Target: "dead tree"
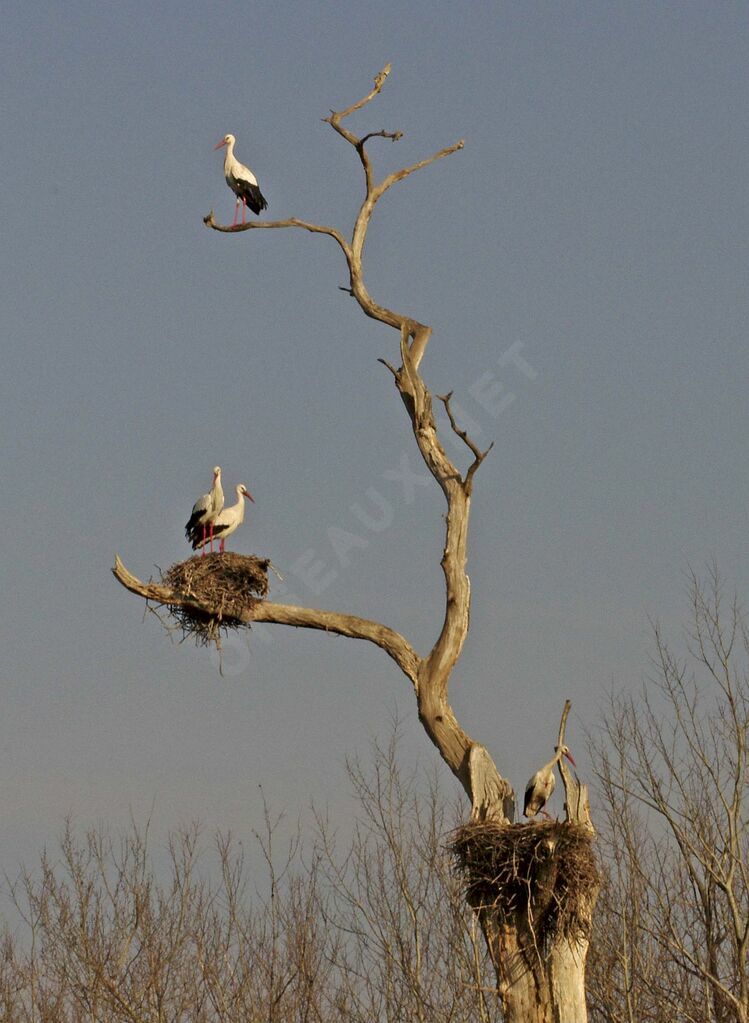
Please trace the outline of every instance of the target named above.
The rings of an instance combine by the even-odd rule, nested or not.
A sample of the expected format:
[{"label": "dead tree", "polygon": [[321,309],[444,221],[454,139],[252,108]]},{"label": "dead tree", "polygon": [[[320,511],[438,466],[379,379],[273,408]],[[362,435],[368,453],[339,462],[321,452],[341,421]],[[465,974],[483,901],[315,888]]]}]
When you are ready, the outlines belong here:
[{"label": "dead tree", "polygon": [[[444,621],[433,648],[422,656],[400,632],[377,622],[334,611],[254,600],[234,616],[239,623],[261,622],[322,630],[374,643],[392,658],[413,686],[420,721],[449,768],[460,781],[472,804],[471,820],[456,839],[456,856],[465,873],[468,901],[478,915],[497,976],[497,988],[508,1023],[581,1023],[586,1020],[584,972],[591,916],[597,890],[586,794],[565,768],[562,772],[567,798],[566,823],[514,825],[514,793],[509,783],[500,775],[487,749],[464,732],[448,700],[450,676],[461,654],[469,628],[470,582],[466,571],[471,497],[476,473],[487,456],[457,423],[451,407],[451,394],[439,395],[451,427],[473,459],[463,473],[447,454],[438,434],[431,395],[420,372],[432,331],[428,325],[377,303],[367,291],[361,257],[375,205],[391,187],[422,169],[463,149],[463,140],[377,181],[366,144],[375,138],[397,141],[403,133],[380,130],[357,136],[343,124],[349,116],[365,108],[380,92],[391,70],[388,64],[377,76],[371,92],[347,108],[324,119],[354,149],[364,173],[365,194],[349,238],[336,227],[295,219],[256,221],[231,228],[217,224],[211,212],[204,221],[213,230],[235,234],[245,231],[294,228],[328,236],[339,246],[348,267],[350,293],[365,315],[394,329],[399,335],[399,365],[379,359],[391,374],[404,406],[422,459],[443,494],[448,508],[441,564],[444,580]],[[141,597],[179,611],[209,617],[217,610],[208,602],[165,585],[140,582],[117,558],[113,572],[124,586]],[[482,871],[499,856],[512,865],[521,846],[525,857],[520,875],[500,873],[488,882]],[[559,733],[562,742],[568,706]]]}]

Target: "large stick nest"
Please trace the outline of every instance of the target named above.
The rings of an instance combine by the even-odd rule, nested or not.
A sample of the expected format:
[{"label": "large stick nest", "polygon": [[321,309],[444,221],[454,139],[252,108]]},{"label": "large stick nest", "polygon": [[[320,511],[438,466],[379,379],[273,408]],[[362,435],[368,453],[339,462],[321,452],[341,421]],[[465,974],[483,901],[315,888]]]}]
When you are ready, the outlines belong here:
[{"label": "large stick nest", "polygon": [[530,937],[535,946],[548,948],[559,935],[578,941],[589,936],[592,907],[600,882],[593,849],[593,835],[587,827],[567,822],[548,821],[508,825],[487,822],[466,824],[456,831],[451,846],[457,868],[465,880],[467,900],[478,913],[489,911],[498,916],[500,923],[511,924]]},{"label": "large stick nest", "polygon": [[200,606],[169,605],[169,611],[183,631],[184,637],[194,636],[199,645],[214,643],[219,647],[222,632],[249,626],[254,608],[268,593],[268,576],[269,560],[230,552],[197,555],[170,567],[163,575],[163,582],[182,598]]}]

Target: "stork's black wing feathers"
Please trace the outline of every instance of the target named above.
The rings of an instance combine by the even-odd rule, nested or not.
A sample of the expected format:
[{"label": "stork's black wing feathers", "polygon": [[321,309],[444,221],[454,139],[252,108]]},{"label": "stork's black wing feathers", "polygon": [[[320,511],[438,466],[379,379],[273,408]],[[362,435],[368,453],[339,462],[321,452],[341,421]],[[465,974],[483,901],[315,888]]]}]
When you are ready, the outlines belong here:
[{"label": "stork's black wing feathers", "polygon": [[524,808],[523,812],[527,817],[527,813],[533,794],[533,786],[529,783],[525,790],[524,797]]},{"label": "stork's black wing feathers", "polygon": [[228,529],[231,524],[230,522],[221,523],[218,519],[214,524],[213,531],[214,538],[219,537]]},{"label": "stork's black wing feathers", "polygon": [[250,182],[238,179],[234,190],[239,198],[244,200],[249,209],[258,216],[262,210],[267,208],[267,202],[258,185]]},{"label": "stork's black wing feathers", "polygon": [[[220,539],[232,523],[228,522],[222,523],[216,520],[213,527],[213,539]],[[204,546],[202,531],[196,527],[192,537],[188,538],[191,540],[193,549],[196,550]],[[206,537],[205,544],[209,542],[211,534],[207,533]]]},{"label": "stork's black wing feathers", "polygon": [[185,526],[185,535],[188,540],[192,541],[198,534],[200,521],[205,513],[205,509],[203,508],[198,511],[194,511]]}]

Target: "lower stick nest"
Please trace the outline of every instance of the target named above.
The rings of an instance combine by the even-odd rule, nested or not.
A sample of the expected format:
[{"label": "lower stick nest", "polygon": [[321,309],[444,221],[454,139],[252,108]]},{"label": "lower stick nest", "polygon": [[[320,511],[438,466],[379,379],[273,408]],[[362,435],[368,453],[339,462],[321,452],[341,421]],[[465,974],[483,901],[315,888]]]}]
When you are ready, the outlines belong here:
[{"label": "lower stick nest", "polygon": [[583,826],[566,822],[549,821],[508,825],[492,823],[469,823],[458,829],[450,845],[457,867],[465,881],[468,901],[479,912],[489,910],[497,915],[502,923],[514,924],[519,930],[530,935],[538,947],[548,947],[559,935],[576,940],[589,936],[592,905],[600,883],[594,855],[592,833]]},{"label": "lower stick nest", "polygon": [[197,555],[170,567],[163,575],[163,582],[183,599],[196,602],[196,606],[170,605],[169,610],[186,636],[194,636],[199,645],[214,643],[220,647],[221,632],[248,626],[252,618],[252,609],[268,594],[268,576],[269,560],[230,552]]}]

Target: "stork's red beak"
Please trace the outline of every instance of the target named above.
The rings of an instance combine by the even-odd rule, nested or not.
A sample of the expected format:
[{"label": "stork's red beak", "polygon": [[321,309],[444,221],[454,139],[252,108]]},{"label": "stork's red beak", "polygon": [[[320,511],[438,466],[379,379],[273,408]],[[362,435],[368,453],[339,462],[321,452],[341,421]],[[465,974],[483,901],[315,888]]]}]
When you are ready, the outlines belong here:
[{"label": "stork's red beak", "polygon": [[255,504],[254,499],[251,494],[247,491],[245,491],[243,495]]},{"label": "stork's red beak", "polygon": [[564,755],[572,764],[576,769],[576,763],[573,757],[570,752],[565,752]]},{"label": "stork's red beak", "polygon": [[221,148],[227,144],[225,139],[223,140],[222,140],[214,146],[214,150]]}]

